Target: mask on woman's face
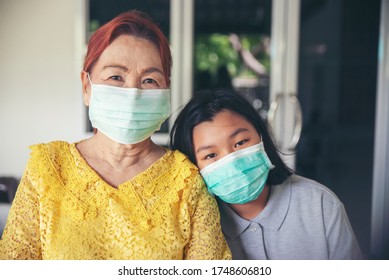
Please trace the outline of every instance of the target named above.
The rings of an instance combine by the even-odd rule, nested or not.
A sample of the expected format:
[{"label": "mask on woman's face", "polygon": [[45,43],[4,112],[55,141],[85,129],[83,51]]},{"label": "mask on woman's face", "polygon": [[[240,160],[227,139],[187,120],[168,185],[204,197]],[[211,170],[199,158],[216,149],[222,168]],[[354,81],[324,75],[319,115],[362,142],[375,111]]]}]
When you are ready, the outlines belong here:
[{"label": "mask on woman's face", "polygon": [[209,192],[217,196],[225,202],[233,204],[243,204],[255,200],[262,192],[264,187],[270,170],[273,166],[264,150],[263,143],[262,143],[231,153],[217,161],[203,168],[200,172],[204,179],[208,188]]},{"label": "mask on woman's face", "polygon": [[127,144],[133,144],[141,142],[151,136],[154,132],[159,130],[162,124],[170,115],[170,89],[155,89],[145,90],[134,88],[123,88],[98,84],[91,84],[91,94],[89,108],[89,117],[93,127],[97,129],[105,135],[118,143]]}]

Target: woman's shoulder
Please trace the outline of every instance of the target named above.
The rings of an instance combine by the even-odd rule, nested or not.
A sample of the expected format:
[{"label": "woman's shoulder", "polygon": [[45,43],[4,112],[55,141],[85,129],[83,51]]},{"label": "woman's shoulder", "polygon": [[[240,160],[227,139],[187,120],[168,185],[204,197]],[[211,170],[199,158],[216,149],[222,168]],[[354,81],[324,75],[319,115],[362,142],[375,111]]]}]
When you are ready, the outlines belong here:
[{"label": "woman's shoulder", "polygon": [[30,146],[31,152],[30,157],[24,172],[24,177],[34,185],[40,193],[46,193],[48,189],[56,189],[55,186],[61,186],[65,178],[74,178],[74,169],[71,163],[71,159],[69,151],[72,144],[62,141],[52,141],[54,142],[36,144]]},{"label": "woman's shoulder", "polygon": [[40,143],[32,145],[29,147],[34,155],[36,154],[43,153],[55,154],[70,148],[71,143],[64,141],[51,141],[53,142],[44,143]]},{"label": "woman's shoulder", "polygon": [[166,170],[165,174],[166,174],[171,178],[176,178],[180,180],[186,181],[191,180],[197,180],[202,181],[201,176],[198,169],[196,165],[192,163],[186,155],[177,150],[168,150],[167,155],[166,161],[164,162]]},{"label": "woman's shoulder", "polygon": [[177,150],[171,150],[170,152],[174,163],[184,169],[194,170],[198,171],[198,169],[196,165],[192,163],[186,155],[181,152]]},{"label": "woman's shoulder", "polygon": [[70,148],[71,144],[67,142],[63,141],[51,141],[53,142],[34,144],[29,147],[31,151],[29,163],[29,167],[31,168],[35,166],[43,167],[41,166],[54,166],[57,170],[57,166],[68,159],[68,155]]}]

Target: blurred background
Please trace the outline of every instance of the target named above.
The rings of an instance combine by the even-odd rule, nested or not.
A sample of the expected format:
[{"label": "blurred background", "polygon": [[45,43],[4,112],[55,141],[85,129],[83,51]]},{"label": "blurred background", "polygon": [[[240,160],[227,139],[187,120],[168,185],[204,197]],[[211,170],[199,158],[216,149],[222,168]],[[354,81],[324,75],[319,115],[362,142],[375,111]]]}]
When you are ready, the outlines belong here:
[{"label": "blurred background", "polygon": [[97,28],[125,10],[136,9],[148,12],[170,40],[173,56],[172,89],[173,115],[153,137],[160,145],[166,145],[170,126],[180,108],[196,91],[222,88],[233,89],[246,97],[271,126],[278,146],[288,164],[299,174],[316,180],[332,189],[343,202],[363,252],[369,258],[388,258],[389,216],[389,118],[389,0],[185,0],[65,0],[0,0],[0,234],[15,191],[29,156],[28,145],[56,140],[77,141],[90,136],[91,132],[87,111],[82,102],[80,76],[88,39]]}]

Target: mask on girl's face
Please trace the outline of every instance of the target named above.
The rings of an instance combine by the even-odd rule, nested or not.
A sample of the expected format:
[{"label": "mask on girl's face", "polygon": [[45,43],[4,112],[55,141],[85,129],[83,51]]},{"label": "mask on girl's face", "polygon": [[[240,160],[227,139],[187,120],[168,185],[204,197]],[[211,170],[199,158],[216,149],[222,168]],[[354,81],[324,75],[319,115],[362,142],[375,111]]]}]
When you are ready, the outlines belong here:
[{"label": "mask on girl's face", "polygon": [[134,144],[142,141],[151,136],[155,131],[159,130],[162,124],[170,115],[170,89],[155,89],[145,90],[134,88],[123,88],[112,86],[91,83],[91,94],[89,108],[89,117],[93,127],[96,128],[105,135],[118,143],[127,144]]},{"label": "mask on girl's face", "polygon": [[263,142],[232,153],[207,166],[200,171],[210,193],[214,194],[227,203],[236,204],[243,204],[255,200],[262,192],[266,182],[270,169],[274,167],[270,161],[264,149]]}]

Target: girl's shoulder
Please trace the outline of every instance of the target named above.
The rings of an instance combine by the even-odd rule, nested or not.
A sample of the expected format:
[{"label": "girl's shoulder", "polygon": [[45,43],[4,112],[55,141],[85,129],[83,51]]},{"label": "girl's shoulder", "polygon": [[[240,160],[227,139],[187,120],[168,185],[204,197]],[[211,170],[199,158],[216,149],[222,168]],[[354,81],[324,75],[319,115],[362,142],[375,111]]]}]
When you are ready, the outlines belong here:
[{"label": "girl's shoulder", "polygon": [[292,200],[307,204],[314,204],[327,205],[327,207],[332,207],[337,208],[342,205],[342,203],[336,194],[328,187],[314,180],[294,174],[290,176],[290,178],[285,182],[289,181],[290,186],[291,190],[291,194]]}]

